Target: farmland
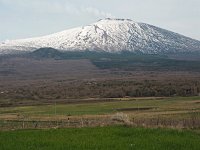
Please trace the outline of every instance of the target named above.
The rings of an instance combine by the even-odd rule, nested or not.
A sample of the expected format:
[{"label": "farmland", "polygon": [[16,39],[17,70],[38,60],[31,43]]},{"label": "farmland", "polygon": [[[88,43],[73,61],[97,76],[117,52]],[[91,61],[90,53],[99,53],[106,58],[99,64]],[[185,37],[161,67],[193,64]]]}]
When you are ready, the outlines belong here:
[{"label": "farmland", "polygon": [[119,98],[109,99],[102,101],[96,100],[83,102],[85,101],[83,99],[81,102],[69,104],[57,104],[56,102],[52,105],[29,106],[7,107],[0,108],[0,124],[3,129],[11,129],[32,128],[67,127],[71,127],[76,126],[76,127],[109,125],[116,124],[130,124],[134,126],[156,127],[157,126],[179,128],[199,128],[200,124],[200,97],[174,97],[170,98],[160,97],[152,98],[154,97],[140,98]]}]

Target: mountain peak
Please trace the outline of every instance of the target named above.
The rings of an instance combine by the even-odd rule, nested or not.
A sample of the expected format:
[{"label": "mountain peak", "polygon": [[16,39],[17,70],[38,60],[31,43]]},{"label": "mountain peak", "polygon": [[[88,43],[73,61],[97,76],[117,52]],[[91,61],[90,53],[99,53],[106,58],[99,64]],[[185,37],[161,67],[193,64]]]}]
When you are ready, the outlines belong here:
[{"label": "mountain peak", "polygon": [[41,37],[10,41],[5,43],[0,43],[0,54],[3,54],[12,52],[29,51],[33,51],[40,48],[46,47],[50,47],[61,50],[66,51],[82,51],[86,50],[95,51],[120,52],[125,50],[130,52],[139,51],[143,53],[151,54],[166,53],[191,52],[196,51],[200,51],[200,41],[195,40],[173,32],[150,25],[143,23],[139,23],[135,22],[130,19],[126,19],[106,18],[99,21],[90,25],[67,30],[57,33]]}]

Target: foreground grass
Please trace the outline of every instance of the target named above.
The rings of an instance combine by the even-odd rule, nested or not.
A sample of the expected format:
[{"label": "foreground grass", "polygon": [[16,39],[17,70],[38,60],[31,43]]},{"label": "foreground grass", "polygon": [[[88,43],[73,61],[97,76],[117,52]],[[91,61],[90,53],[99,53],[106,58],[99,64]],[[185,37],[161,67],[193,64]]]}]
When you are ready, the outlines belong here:
[{"label": "foreground grass", "polygon": [[135,128],[131,128],[119,126],[112,127],[107,127],[85,128],[73,128],[63,129],[35,130],[29,130],[7,131],[0,131],[0,149],[3,150],[14,150],[12,149],[29,150],[35,149],[42,150],[51,150],[64,149],[62,150],[71,149],[69,150],[78,149],[82,149],[80,150],[89,149],[104,149],[112,150],[110,149],[119,150],[135,149],[150,150],[196,150],[200,150],[200,134],[190,131],[182,131],[166,129],[153,129]]}]

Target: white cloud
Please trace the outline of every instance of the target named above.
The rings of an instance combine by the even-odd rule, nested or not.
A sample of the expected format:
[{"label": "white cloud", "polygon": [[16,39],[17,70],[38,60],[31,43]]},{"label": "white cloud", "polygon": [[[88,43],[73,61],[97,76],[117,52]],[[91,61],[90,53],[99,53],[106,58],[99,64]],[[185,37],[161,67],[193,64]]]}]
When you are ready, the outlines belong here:
[{"label": "white cloud", "polygon": [[108,12],[101,11],[96,8],[90,7],[82,7],[81,11],[82,10],[84,12],[92,14],[98,17],[107,17],[105,18],[111,17],[115,17],[110,13],[106,13]]},{"label": "white cloud", "polygon": [[64,13],[74,15],[81,15],[84,13],[93,15],[97,17],[113,17],[113,15],[111,13],[105,12],[94,7],[78,6],[78,5],[71,2],[62,0],[58,1],[52,0],[0,0],[0,2],[6,5],[14,6],[16,10],[17,9],[21,9],[26,10],[30,12],[31,11],[35,13]]}]

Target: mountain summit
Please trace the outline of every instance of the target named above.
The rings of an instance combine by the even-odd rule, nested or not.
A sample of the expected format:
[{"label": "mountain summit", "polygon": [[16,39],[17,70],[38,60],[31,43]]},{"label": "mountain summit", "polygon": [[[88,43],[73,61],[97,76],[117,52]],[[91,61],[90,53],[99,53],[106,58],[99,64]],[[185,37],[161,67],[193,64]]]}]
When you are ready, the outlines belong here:
[{"label": "mountain summit", "polygon": [[185,52],[189,52],[200,51],[200,41],[192,39],[176,33],[147,24],[143,23],[138,23],[133,21],[129,19],[115,19],[107,18],[98,21],[98,22],[85,26],[71,29],[67,30],[57,33],[41,37],[32,38],[26,39],[16,40],[0,43],[0,54],[4,54],[17,53],[27,51],[33,51],[39,48],[46,47],[50,47],[61,50],[66,51],[82,51],[86,50],[97,51],[116,52],[120,52],[125,50],[133,52],[138,51],[148,54],[170,53]]}]

